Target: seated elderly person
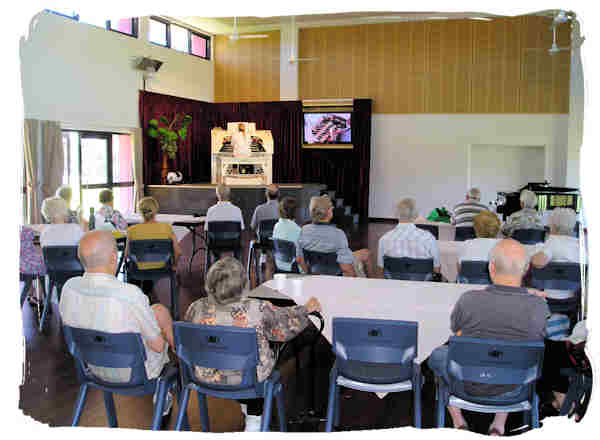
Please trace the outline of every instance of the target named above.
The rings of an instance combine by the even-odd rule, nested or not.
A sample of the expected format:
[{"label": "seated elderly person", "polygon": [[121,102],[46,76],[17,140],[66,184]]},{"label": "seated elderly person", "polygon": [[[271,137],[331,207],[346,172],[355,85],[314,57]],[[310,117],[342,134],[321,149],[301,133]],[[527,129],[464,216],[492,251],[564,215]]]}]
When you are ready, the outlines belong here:
[{"label": "seated elderly person", "polygon": [[[269,302],[247,297],[242,293],[248,281],[244,269],[240,263],[232,257],[225,257],[212,265],[207,274],[205,285],[208,297],[199,299],[190,305],[184,319],[196,324],[231,326],[256,329],[259,352],[259,362],[257,366],[257,381],[264,381],[275,367],[276,359],[267,341],[288,341],[303,331],[309,324],[308,314],[314,311],[320,311],[321,307],[317,299],[312,296],[305,305],[286,307],[276,307]],[[195,373],[198,380],[205,382],[233,385],[241,383],[241,372],[234,370],[218,370],[196,366]],[[263,404],[263,399],[250,399],[241,401],[243,411],[246,416],[246,431],[259,431]]]},{"label": "seated elderly person", "polygon": [[103,221],[101,222],[96,221],[96,229],[102,229],[104,224],[110,225],[109,230],[118,230],[122,231],[126,230],[128,226],[127,222],[120,212],[114,209],[114,197],[113,192],[109,189],[104,189],[99,194],[99,201],[102,206],[97,212],[96,217]]},{"label": "seated elderly person", "polygon": [[[156,218],[159,208],[158,202],[152,197],[144,197],[138,203],[138,208],[143,218],[143,223],[130,226],[127,230],[127,244],[125,250],[125,257],[127,257],[129,250],[129,243],[134,240],[147,240],[168,239],[172,240],[173,245],[174,259],[173,265],[175,268],[182,253],[179,243],[170,224],[157,222]],[[150,280],[144,280],[142,281],[131,279],[130,282],[140,286],[142,290],[149,298],[151,305],[159,302],[153,291],[154,282]],[[148,269],[159,269],[164,267],[165,263],[160,263],[147,262],[138,264],[139,269],[143,270]]]},{"label": "seated elderly person", "polygon": [[383,235],[379,241],[377,258],[378,276],[383,278],[384,272],[384,256],[399,258],[428,259],[433,259],[433,272],[440,273],[441,268],[439,247],[437,241],[430,232],[416,227],[414,223],[417,219],[417,214],[416,203],[414,199],[408,198],[400,201],[397,206],[396,211],[397,211],[398,223],[395,228]]},{"label": "seated elderly person", "polygon": [[[79,258],[85,269],[84,276],[71,278],[64,284],[59,306],[60,315],[64,324],[74,327],[87,328],[110,333],[121,333],[132,332],[141,334],[146,354],[145,366],[147,377],[151,379],[158,377],[168,360],[168,346],[174,347],[173,339],[172,322],[169,312],[164,306],[157,304],[150,306],[147,298],[138,287],[120,281],[114,276],[117,265],[117,251],[115,239],[109,231],[93,231],[86,234],[79,243]],[[89,365],[91,372],[103,380],[111,382],[125,382],[129,380],[131,372],[129,368],[112,368]]]},{"label": "seated elderly person", "polygon": [[550,215],[550,234],[544,243],[536,246],[537,253],[532,258],[531,263],[536,267],[540,268],[546,266],[550,261],[563,262],[572,262],[576,263],[580,262],[580,257],[579,240],[573,233],[576,222],[576,214],[571,208],[555,208]]},{"label": "seated elderly person", "polygon": [[311,197],[309,212],[313,223],[303,226],[298,240],[297,261],[304,271],[308,271],[304,257],[303,250],[337,254],[337,261],[344,275],[352,277],[359,276],[374,276],[374,271],[368,249],[363,249],[353,252],[349,248],[347,237],[343,231],[330,223],[333,217],[333,204],[327,195]]},{"label": "seated elderly person", "polygon": [[64,199],[57,197],[51,197],[43,201],[41,208],[41,213],[51,224],[44,227],[40,237],[40,243],[41,247],[52,246],[77,246],[85,231],[78,223],[67,223],[70,215],[68,206]]},{"label": "seated elderly person", "polygon": [[[19,270],[20,274],[33,277],[46,275],[46,269],[41,248],[34,244],[35,231],[31,228],[26,226],[22,226],[20,234],[20,255]],[[25,298],[24,295],[28,293],[23,291],[21,297],[21,306]],[[32,303],[37,300],[33,297],[29,297],[29,301]]]},{"label": "seated elderly person", "polygon": [[[277,185],[271,184],[265,190],[266,202],[257,206],[252,217],[250,226],[259,238],[260,222],[264,220],[277,220],[279,217],[279,191]],[[273,265],[271,252],[267,249],[266,253],[267,257],[263,254],[261,254],[260,265],[266,262],[265,279],[272,279]]]},{"label": "seated elderly person", "polygon": [[515,230],[520,229],[538,229],[543,230],[544,226],[540,215],[535,209],[537,202],[537,198],[534,192],[527,190],[523,190],[520,195],[521,210],[515,212],[508,217],[501,229],[503,234],[508,237],[512,235]]},{"label": "seated elderly person", "polygon": [[466,196],[466,200],[456,205],[453,210],[451,221],[454,225],[463,227],[464,226],[473,226],[473,221],[480,211],[488,210],[486,206],[480,203],[481,193],[479,189],[474,187],[470,189]]},{"label": "seated elderly person", "polygon": [[[298,243],[302,229],[295,221],[297,210],[297,202],[295,198],[291,197],[285,197],[279,204],[279,219],[274,228],[273,233],[273,239],[284,240],[295,243],[296,249],[300,248]],[[292,271],[293,262],[284,262],[275,257],[275,261],[278,268],[288,272]]]},{"label": "seated elderly person", "polygon": [[457,270],[459,274],[462,261],[489,261],[489,257],[490,253],[500,240],[496,238],[500,230],[500,221],[496,215],[490,211],[484,210],[474,217],[473,221],[473,225],[475,232],[477,238],[465,241],[458,255]]},{"label": "seated elderly person", "polygon": [[[521,287],[522,279],[528,268],[528,256],[524,246],[512,239],[504,239],[492,250],[488,268],[493,284],[482,290],[474,290],[463,293],[455,305],[450,318],[451,330],[457,336],[489,339],[512,340],[544,340],[546,320],[550,313],[542,292]],[[510,385],[491,385],[472,382],[464,382],[465,392],[470,394],[494,396],[504,394],[513,395],[520,389]],[[427,362],[436,375],[449,382],[447,367],[448,346],[442,346],[435,349]],[[488,431],[490,435],[504,435],[505,423],[509,413],[496,413]],[[459,407],[447,406],[455,428],[468,429]]]},{"label": "seated elderly person", "polygon": [[231,192],[230,188],[221,184],[216,187],[217,203],[209,208],[207,211],[205,222],[205,231],[208,231],[208,223],[215,221],[226,221],[241,222],[241,230],[244,230],[244,223],[242,213],[239,207],[236,206],[231,203]]},{"label": "seated elderly person", "polygon": [[54,197],[59,197],[63,199],[67,204],[69,208],[69,216],[66,223],[78,223],[87,226],[87,222],[83,219],[81,215],[81,211],[79,207],[75,210],[70,209],[72,198],[72,191],[71,187],[66,185],[61,185],[57,190]]}]

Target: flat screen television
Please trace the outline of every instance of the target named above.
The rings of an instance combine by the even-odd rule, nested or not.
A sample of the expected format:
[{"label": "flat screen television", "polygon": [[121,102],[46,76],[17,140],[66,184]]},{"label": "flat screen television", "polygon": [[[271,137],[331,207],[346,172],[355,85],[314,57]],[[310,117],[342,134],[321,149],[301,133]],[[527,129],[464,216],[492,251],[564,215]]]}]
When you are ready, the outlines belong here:
[{"label": "flat screen television", "polygon": [[304,112],[304,148],[319,148],[319,146],[326,148],[352,148],[351,127],[351,112]]}]

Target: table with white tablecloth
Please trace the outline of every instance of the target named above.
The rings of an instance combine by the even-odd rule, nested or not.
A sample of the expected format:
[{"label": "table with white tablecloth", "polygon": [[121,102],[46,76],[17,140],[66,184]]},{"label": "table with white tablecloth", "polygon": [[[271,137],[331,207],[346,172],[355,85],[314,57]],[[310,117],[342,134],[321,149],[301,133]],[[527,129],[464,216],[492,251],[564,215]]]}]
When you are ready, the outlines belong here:
[{"label": "table with white tablecloth", "polygon": [[421,362],[428,357],[432,350],[444,343],[451,334],[450,325],[450,315],[455,303],[464,292],[471,290],[482,290],[485,286],[448,283],[439,283],[327,276],[314,276],[290,277],[283,280],[271,280],[248,292],[248,296],[265,299],[291,299],[297,304],[304,304],[312,295],[318,299],[322,307],[321,313],[325,322],[323,336],[331,343],[332,335],[332,317],[348,317],[413,321],[418,322],[418,348],[417,361]]}]

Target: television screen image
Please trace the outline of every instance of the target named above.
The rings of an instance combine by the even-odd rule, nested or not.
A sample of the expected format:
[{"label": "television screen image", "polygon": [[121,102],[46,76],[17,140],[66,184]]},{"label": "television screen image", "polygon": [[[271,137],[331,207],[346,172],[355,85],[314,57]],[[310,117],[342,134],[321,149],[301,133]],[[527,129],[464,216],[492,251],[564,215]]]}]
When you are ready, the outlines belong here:
[{"label": "television screen image", "polygon": [[304,138],[305,144],[347,144],[351,143],[351,113],[304,113]]}]

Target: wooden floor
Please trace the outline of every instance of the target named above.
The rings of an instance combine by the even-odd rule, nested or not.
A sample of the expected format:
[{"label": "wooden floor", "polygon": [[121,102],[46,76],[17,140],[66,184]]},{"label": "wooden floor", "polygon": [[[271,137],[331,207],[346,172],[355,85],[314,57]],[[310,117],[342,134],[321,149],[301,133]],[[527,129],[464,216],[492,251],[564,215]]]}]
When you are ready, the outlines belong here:
[{"label": "wooden floor", "polygon": [[[78,389],[72,358],[67,352],[58,323],[56,305],[45,334],[40,334],[37,330],[38,320],[33,308],[26,302],[22,311],[24,333],[26,340],[26,359],[24,383],[20,387],[19,408],[27,415],[38,421],[51,426],[69,426]],[[341,423],[345,429],[370,429],[412,426],[412,393],[389,394],[383,399],[379,399],[375,394],[344,389],[341,401]],[[203,284],[202,269],[203,253],[197,254],[193,262],[192,273],[188,272],[188,261],[192,246],[191,237],[187,236],[182,243],[184,256],[178,269],[179,279],[179,298],[182,312],[195,300],[205,295]],[[114,396],[120,427],[148,429],[152,419],[152,396],[138,397]],[[282,379],[284,386],[288,419],[294,420],[302,410],[308,406],[304,374],[296,375],[296,359],[289,359],[281,365]],[[208,405],[212,432],[230,432],[243,430],[243,420],[238,402],[209,398]],[[328,384],[328,373],[332,362],[331,349],[323,337],[315,347],[316,356],[319,360],[317,372],[310,373],[314,380],[318,413],[324,414]],[[350,246],[353,250],[366,247],[376,256],[378,239],[395,225],[382,223],[372,223],[347,230]],[[107,427],[107,421],[101,394],[96,390],[91,390],[79,426]],[[433,383],[426,365],[422,368],[426,379],[422,394],[423,428],[432,428],[435,404]],[[491,421],[491,416],[467,413],[466,418],[472,430],[485,433]],[[188,414],[193,432],[201,430],[196,397],[192,394]],[[167,279],[157,283],[154,290],[163,304],[169,305],[169,288]],[[297,431],[324,430],[324,423],[303,425],[291,423],[288,429]],[[307,350],[303,350],[300,357],[300,370],[306,374]],[[516,428],[519,424],[520,416],[509,416],[508,428]],[[168,427],[172,429],[175,417],[171,417]],[[250,237],[244,236],[245,250]]]}]

